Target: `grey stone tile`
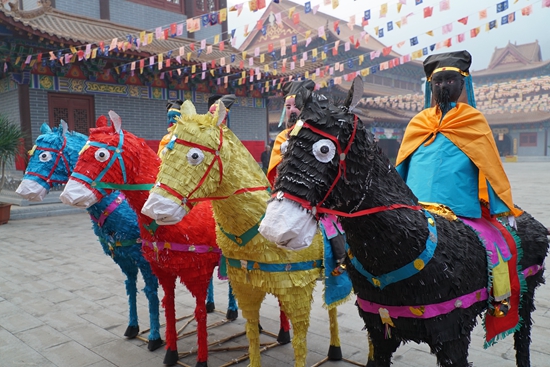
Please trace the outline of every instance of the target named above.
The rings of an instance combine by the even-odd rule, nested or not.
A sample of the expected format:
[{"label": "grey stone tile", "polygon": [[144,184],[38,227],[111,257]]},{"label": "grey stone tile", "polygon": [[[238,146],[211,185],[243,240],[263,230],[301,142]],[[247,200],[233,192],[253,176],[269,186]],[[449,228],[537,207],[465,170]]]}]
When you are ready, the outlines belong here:
[{"label": "grey stone tile", "polygon": [[151,365],[155,365],[162,361],[158,360],[158,357],[147,350],[136,346],[124,340],[115,340],[90,349],[119,367],[133,366],[139,363],[143,363],[145,361],[150,361]]},{"label": "grey stone tile", "polygon": [[57,345],[65,343],[70,341],[72,339],[70,337],[62,333],[47,325],[41,325],[41,326],[21,332],[15,333],[15,336],[32,348],[37,351],[40,351],[51,347]]},{"label": "grey stone tile", "polygon": [[56,345],[41,351],[42,355],[59,367],[81,367],[102,361],[104,358],[74,341],[70,341],[65,343]]},{"label": "grey stone tile", "polygon": [[18,312],[20,313],[13,313],[0,317],[0,326],[8,331],[12,333],[16,333],[22,331],[34,328],[43,325],[43,322],[39,319],[30,315]]}]

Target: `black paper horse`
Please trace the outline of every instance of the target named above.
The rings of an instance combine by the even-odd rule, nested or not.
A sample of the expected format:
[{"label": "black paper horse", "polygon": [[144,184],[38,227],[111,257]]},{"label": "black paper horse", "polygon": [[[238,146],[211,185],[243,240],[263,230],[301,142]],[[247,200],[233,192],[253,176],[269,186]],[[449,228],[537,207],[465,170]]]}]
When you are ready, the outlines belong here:
[{"label": "black paper horse", "polygon": [[[367,367],[390,367],[392,355],[403,341],[427,342],[441,366],[468,366],[467,358],[471,332],[476,324],[476,319],[487,307],[489,278],[486,249],[475,232],[460,220],[451,221],[421,209],[416,198],[378,146],[368,128],[352,111],[362,93],[361,80],[352,89],[342,106],[335,106],[322,97],[303,88],[296,97],[297,105],[302,111],[298,125],[291,134],[287,150],[279,169],[273,198],[269,204],[263,225],[286,227],[289,217],[299,221],[328,213],[339,214],[349,245],[347,266],[358,300],[358,310],[365,323],[373,345]],[[534,309],[534,292],[536,287],[544,282],[542,267],[548,248],[547,229],[525,212],[517,220],[517,235],[521,240],[523,251],[518,270],[525,279],[519,312],[522,320],[514,334],[517,366],[530,367],[529,355],[531,314]]]}]

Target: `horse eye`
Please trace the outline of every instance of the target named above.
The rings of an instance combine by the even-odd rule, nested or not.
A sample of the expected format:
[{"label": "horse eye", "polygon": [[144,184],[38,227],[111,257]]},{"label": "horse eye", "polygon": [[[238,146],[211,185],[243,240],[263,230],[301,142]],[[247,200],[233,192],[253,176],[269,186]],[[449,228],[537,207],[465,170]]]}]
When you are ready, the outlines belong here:
[{"label": "horse eye", "polygon": [[288,146],[288,141],[283,142],[280,146],[280,150],[281,154],[285,154],[287,150]]},{"label": "horse eye", "polygon": [[40,162],[47,162],[51,160],[52,158],[51,153],[49,152],[44,152],[40,154],[39,157]]},{"label": "horse eye", "polygon": [[334,144],[331,140],[327,139],[322,139],[313,144],[312,150],[314,155],[317,160],[323,163],[327,163],[331,161],[335,156],[336,148]]},{"label": "horse eye", "polygon": [[187,155],[187,159],[190,164],[194,166],[199,165],[204,159],[204,154],[201,149],[196,148],[192,148],[188,151]]},{"label": "horse eye", "polygon": [[102,162],[103,162],[107,161],[110,157],[110,153],[107,149],[103,148],[99,148],[95,153],[95,157],[97,161]]}]

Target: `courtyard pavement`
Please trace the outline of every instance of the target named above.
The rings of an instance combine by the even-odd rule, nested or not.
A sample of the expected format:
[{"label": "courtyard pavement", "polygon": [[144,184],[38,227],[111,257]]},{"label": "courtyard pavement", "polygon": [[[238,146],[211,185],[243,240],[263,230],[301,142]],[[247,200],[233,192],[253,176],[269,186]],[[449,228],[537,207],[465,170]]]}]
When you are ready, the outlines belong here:
[{"label": "courtyard pavement", "polygon": [[[0,367],[36,366],[45,367],[73,367],[86,366],[101,367],[124,366],[147,367],[163,366],[164,348],[149,353],[146,342],[139,339],[128,340],[122,337],[127,325],[127,301],[124,284],[125,278],[116,264],[104,254],[92,231],[89,217],[84,211],[73,215],[15,220],[0,226]],[[550,228],[550,162],[522,162],[504,164],[512,185],[514,201]],[[537,310],[533,313],[534,325],[532,332],[532,367],[550,367],[550,285],[543,285],[538,290],[535,298]],[[352,300],[338,308],[343,356],[362,365],[366,363],[368,348],[365,330]],[[483,349],[484,329],[478,324],[472,336],[469,359],[478,367],[515,367],[513,338],[509,337],[487,350]],[[318,286],[315,292],[308,339],[308,367],[326,357],[329,344],[327,311],[322,308],[322,288]],[[410,343],[400,347],[394,356],[393,367],[436,366],[436,360],[427,346]],[[270,349],[262,354],[262,366],[269,367],[293,366],[293,347],[289,344]],[[276,299],[268,297],[261,308],[261,323],[264,329],[276,333],[278,329],[278,309]],[[240,315],[236,321],[209,329],[209,341],[214,342],[230,335],[244,331],[244,320]],[[216,306],[221,312],[209,314],[209,324],[222,320],[227,303],[227,285],[222,281],[215,281]],[[194,300],[182,285],[178,285],[176,291],[176,306],[178,317],[193,313]],[[209,367],[219,367],[243,355],[242,350],[210,352]],[[142,291],[138,296],[138,307],[141,330],[148,329],[148,315],[146,299]],[[190,335],[178,341],[179,352],[191,351],[196,345],[195,335]],[[222,345],[234,348],[247,345],[246,338],[241,336]],[[341,361],[324,363],[324,366],[346,366],[351,364]],[[179,360],[194,367],[194,355]],[[262,342],[273,342],[274,338],[264,335]],[[192,330],[195,325],[192,321],[183,331]],[[138,286],[141,290],[145,285],[140,278]],[[243,361],[236,366],[246,366],[247,362]],[[183,327],[183,320],[177,327]]]}]

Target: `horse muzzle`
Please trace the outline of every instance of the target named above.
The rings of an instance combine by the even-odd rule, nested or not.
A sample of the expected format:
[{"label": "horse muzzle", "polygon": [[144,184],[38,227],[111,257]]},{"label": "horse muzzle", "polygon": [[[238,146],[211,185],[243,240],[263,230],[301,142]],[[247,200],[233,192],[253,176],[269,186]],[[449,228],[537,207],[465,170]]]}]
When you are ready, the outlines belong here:
[{"label": "horse muzzle", "polygon": [[141,213],[155,220],[158,225],[173,225],[181,221],[187,213],[184,208],[171,200],[155,193],[151,193],[142,208]]},{"label": "horse muzzle", "polygon": [[82,184],[74,180],[70,179],[66,185],[64,190],[60,196],[60,200],[65,204],[80,208],[88,208],[98,202],[98,199],[92,191]]},{"label": "horse muzzle", "polygon": [[30,179],[23,179],[22,181],[16,190],[16,193],[26,200],[33,202],[41,202],[49,192],[44,187],[35,181]]},{"label": "horse muzzle", "polygon": [[317,222],[314,217],[298,204],[289,200],[273,200],[268,204],[265,216],[259,227],[259,232],[267,239],[275,243],[279,247],[291,250],[298,250],[310,246],[318,229]]}]

